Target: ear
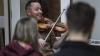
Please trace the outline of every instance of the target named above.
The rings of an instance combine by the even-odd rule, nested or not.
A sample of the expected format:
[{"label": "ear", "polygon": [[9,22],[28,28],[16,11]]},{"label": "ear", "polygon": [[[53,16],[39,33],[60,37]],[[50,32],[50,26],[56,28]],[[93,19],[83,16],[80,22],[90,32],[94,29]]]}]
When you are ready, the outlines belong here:
[{"label": "ear", "polygon": [[26,12],[27,16],[31,16],[31,13],[28,9]]},{"label": "ear", "polygon": [[28,14],[27,12],[28,16],[32,16],[31,15],[30,11]]}]

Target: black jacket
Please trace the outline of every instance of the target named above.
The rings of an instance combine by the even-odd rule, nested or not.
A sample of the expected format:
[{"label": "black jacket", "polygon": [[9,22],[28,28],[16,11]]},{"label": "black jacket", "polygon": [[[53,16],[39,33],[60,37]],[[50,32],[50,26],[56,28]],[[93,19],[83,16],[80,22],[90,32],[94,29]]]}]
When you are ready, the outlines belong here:
[{"label": "black jacket", "polygon": [[97,52],[94,46],[81,42],[64,42],[64,44],[62,46],[60,51],[53,55],[56,56],[100,56],[99,52]]}]

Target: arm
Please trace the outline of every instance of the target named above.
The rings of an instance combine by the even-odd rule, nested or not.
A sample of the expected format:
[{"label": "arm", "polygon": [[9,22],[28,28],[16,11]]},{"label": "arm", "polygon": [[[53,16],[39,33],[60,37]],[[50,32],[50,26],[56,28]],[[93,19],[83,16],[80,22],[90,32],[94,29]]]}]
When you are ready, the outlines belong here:
[{"label": "arm", "polygon": [[41,33],[38,33],[38,42],[39,46],[43,48],[46,43],[44,39],[42,38],[44,37],[39,34]]},{"label": "arm", "polygon": [[57,23],[54,30],[58,32],[59,32],[63,33],[67,31],[67,29],[66,25],[65,25],[62,23]]},{"label": "arm", "polygon": [[[64,35],[59,38],[58,36],[58,38],[60,39],[56,40],[53,46],[55,49],[60,47],[61,43],[67,38],[68,32],[65,32]],[[57,39],[57,37],[55,38]]]},{"label": "arm", "polygon": [[[66,32],[67,28],[63,23],[57,23],[54,28],[55,31],[63,33]],[[54,22],[48,18],[44,18],[44,19],[47,23],[49,28],[53,28],[52,27],[54,24]]]}]

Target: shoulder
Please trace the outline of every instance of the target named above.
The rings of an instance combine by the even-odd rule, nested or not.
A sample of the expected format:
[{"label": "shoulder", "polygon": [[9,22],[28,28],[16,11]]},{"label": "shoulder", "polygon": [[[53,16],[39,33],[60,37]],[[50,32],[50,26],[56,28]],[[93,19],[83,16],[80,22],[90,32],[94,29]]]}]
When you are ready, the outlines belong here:
[{"label": "shoulder", "polygon": [[0,56],[17,56],[17,53],[12,49],[7,46],[7,47],[2,48],[0,51]]},{"label": "shoulder", "polygon": [[16,48],[17,44],[16,42],[13,42],[9,44],[4,47],[0,50],[0,56],[18,56],[20,54],[17,52],[20,52],[16,50],[20,50]]}]

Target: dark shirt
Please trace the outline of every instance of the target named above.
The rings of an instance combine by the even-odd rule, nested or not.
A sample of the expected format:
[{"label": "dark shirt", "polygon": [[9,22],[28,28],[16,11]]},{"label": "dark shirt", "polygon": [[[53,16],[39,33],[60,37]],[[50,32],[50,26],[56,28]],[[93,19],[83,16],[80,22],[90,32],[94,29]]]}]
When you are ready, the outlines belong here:
[{"label": "dark shirt", "polygon": [[22,47],[16,42],[13,42],[11,43],[7,46],[1,49],[3,50],[0,50],[0,56],[42,56],[42,54],[37,51],[33,49],[27,50]]},{"label": "dark shirt", "polygon": [[96,51],[95,47],[86,43],[80,42],[69,42],[71,41],[67,42],[68,41],[64,42],[64,44],[62,46],[60,51],[53,55],[56,56],[100,56],[99,54],[100,53]]}]

